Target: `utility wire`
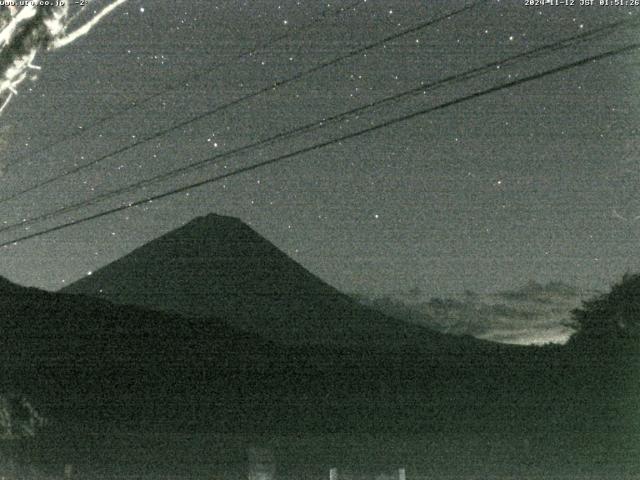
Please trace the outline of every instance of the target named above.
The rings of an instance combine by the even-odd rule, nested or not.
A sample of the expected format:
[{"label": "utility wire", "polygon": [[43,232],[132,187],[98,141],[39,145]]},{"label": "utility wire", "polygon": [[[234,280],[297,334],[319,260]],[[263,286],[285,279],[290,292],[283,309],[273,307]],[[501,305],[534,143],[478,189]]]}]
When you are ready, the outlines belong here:
[{"label": "utility wire", "polygon": [[4,226],[0,229],[0,233],[23,227],[89,206],[94,204],[140,188],[167,180],[181,174],[208,166],[217,164],[220,160],[283,140],[339,121],[345,118],[354,116],[366,110],[397,101],[403,98],[453,83],[457,83],[477,77],[488,71],[492,71],[497,66],[507,66],[526,58],[534,58],[543,54],[565,48],[579,42],[592,39],[598,36],[607,34],[622,26],[638,24],[638,19],[614,22],[580,34],[548,44],[540,46],[521,53],[488,63],[459,74],[451,75],[439,80],[428,83],[423,82],[417,87],[379,100],[373,101],[359,107],[325,118],[304,125],[253,143],[236,148],[219,154],[154,176],[122,187],[99,194],[89,199],[59,208],[19,222]]},{"label": "utility wire", "polygon": [[57,231],[81,224],[141,205],[182,193],[244,173],[262,168],[307,153],[389,127],[396,124],[414,119],[427,114],[469,101],[486,95],[513,87],[607,58],[631,52],[640,48],[640,42],[588,57],[499,85],[475,92],[443,103],[394,118],[370,127],[282,155],[238,169],[234,171],[212,177],[139,200],[127,204],[74,220],[36,232],[18,237],[10,241],[0,243],[0,247],[5,247],[22,241],[39,237]]},{"label": "utility wire", "polygon": [[218,113],[231,107],[288,84],[299,80],[311,74],[339,63],[344,60],[368,51],[396,39],[421,30],[472,9],[489,0],[477,0],[473,3],[449,13],[421,23],[417,25],[386,37],[382,39],[351,51],[329,61],[321,63],[309,69],[305,70],[285,79],[277,81],[270,85],[221,105],[183,121],[144,137],[134,143],[127,145],[59,175],[50,178],[32,186],[7,196],[0,198],[0,204],[11,200],[84,170],[98,163],[128,151],[138,146],[156,139],[176,130]]}]

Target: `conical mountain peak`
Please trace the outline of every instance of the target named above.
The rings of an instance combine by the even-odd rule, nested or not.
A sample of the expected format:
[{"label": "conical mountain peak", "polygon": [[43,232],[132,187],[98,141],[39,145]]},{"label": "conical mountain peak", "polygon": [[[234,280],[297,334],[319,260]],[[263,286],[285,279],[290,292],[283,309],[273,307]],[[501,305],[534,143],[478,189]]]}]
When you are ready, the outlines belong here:
[{"label": "conical mountain peak", "polygon": [[403,342],[408,331],[416,328],[388,318],[359,305],[308,271],[251,228],[237,218],[212,214],[196,218],[183,226],[167,233],[64,289],[67,293],[80,293],[105,298],[116,303],[134,305],[196,317],[218,317],[239,327],[279,341],[342,344],[396,341]]}]

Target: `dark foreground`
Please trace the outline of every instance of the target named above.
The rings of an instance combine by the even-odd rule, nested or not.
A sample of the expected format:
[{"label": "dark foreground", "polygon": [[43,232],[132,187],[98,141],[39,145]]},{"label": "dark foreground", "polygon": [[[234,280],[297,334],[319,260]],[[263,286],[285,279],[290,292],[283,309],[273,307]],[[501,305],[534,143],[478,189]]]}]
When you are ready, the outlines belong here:
[{"label": "dark foreground", "polygon": [[255,446],[269,447],[276,461],[276,478],[328,478],[330,468],[368,474],[367,479],[403,466],[409,478],[640,479],[640,390],[637,340],[612,344],[574,343],[565,347],[509,347],[463,338],[431,335],[428,344],[407,338],[406,345],[334,347],[319,345],[288,345],[266,340],[213,318],[192,319],[111,304],[93,299],[27,289],[6,283],[0,296],[0,317],[3,329],[2,364],[3,391],[24,393],[49,421],[32,439],[2,441],[2,467],[6,477],[62,476],[65,464],[73,464],[79,478],[247,478],[247,450]]}]

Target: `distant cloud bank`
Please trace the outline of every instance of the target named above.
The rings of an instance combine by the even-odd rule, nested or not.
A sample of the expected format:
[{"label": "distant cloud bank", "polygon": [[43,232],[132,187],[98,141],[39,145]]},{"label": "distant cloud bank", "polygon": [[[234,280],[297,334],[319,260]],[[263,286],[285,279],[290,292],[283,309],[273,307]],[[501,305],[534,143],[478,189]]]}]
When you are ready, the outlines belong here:
[{"label": "distant cloud bank", "polygon": [[480,294],[470,291],[444,298],[435,298],[425,299],[418,290],[376,297],[369,297],[365,295],[355,295],[360,302],[393,317],[414,323],[418,323],[442,332],[459,335],[469,335],[482,339],[504,343],[525,345],[530,344],[565,343],[573,333],[573,329],[567,325],[571,317],[571,311],[581,305],[582,301],[591,298],[600,292],[581,289],[559,282],[552,282],[545,284],[530,282],[521,288],[489,294]]}]

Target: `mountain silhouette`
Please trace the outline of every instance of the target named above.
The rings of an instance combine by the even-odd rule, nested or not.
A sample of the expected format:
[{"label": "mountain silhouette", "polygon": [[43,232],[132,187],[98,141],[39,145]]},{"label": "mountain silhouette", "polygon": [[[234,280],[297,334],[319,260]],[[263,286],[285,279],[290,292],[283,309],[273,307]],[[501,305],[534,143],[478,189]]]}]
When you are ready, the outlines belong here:
[{"label": "mountain silhouette", "polygon": [[393,319],[359,304],[315,276],[237,218],[211,214],[194,220],[150,242],[61,290],[66,293],[82,294],[107,299],[115,303],[178,313],[182,315],[200,317],[216,316],[240,328],[257,333],[264,337],[290,343],[323,343],[335,345],[383,345],[400,346],[407,343],[438,343],[443,337],[424,328]]},{"label": "mountain silhouette", "polygon": [[[241,458],[246,444],[281,435],[280,447],[292,470],[320,456],[333,464],[359,455],[385,462],[397,462],[451,478],[510,475],[525,478],[532,470],[541,478],[560,478],[563,473],[606,478],[631,478],[636,469],[638,421],[630,361],[603,362],[602,351],[571,345],[564,347],[517,347],[446,335],[396,321],[360,306],[315,277],[237,219],[210,215],[196,220],[153,241],[59,293],[22,287],[0,277],[0,391],[25,394],[49,421],[45,433],[28,443],[30,455],[41,463],[66,461],[103,471],[114,466],[136,473],[152,465],[158,475],[212,459]],[[314,439],[304,444],[300,441],[302,433]],[[200,478],[212,478],[208,465]]]},{"label": "mountain silhouette", "polygon": [[[438,348],[388,350],[385,345],[335,346],[303,344],[281,344],[237,328],[214,316],[193,318],[130,306],[116,305],[96,297],[48,292],[19,286],[0,278],[0,364],[2,368],[0,391],[24,394],[49,421],[43,434],[21,447],[36,464],[74,463],[81,471],[117,469],[130,472],[192,471],[200,461],[204,469],[200,478],[211,478],[210,459],[242,459],[245,444],[280,435],[282,454],[293,470],[319,457],[330,463],[374,455],[377,461],[402,463],[439,474],[450,472],[450,478],[463,478],[457,465],[461,455],[469,478],[502,474],[502,468],[521,476],[534,467],[540,472],[562,472],[571,457],[571,472],[591,471],[596,477],[631,478],[625,474],[634,468],[637,415],[632,411],[627,378],[593,371],[599,360],[588,361],[568,347],[513,347],[442,336]],[[313,439],[301,444],[301,435]],[[561,478],[546,474],[539,478]]]},{"label": "mountain silhouette", "polygon": [[[19,286],[0,277],[0,364],[2,368],[0,391],[25,394],[48,420],[53,437],[76,438],[78,430],[96,433],[113,431],[154,432],[282,432],[381,431],[414,428],[424,422],[444,428],[452,411],[462,425],[476,416],[477,400],[472,393],[477,379],[465,375],[474,349],[467,350],[467,360],[460,354],[469,344],[456,338],[443,342],[439,355],[430,355],[427,348],[419,356],[415,350],[393,352],[370,345],[344,348],[315,344],[292,345],[280,344],[239,329],[215,317],[192,318],[130,306],[115,305],[104,299],[46,291]],[[425,409],[413,400],[419,397],[431,406]],[[456,402],[450,402],[448,392],[457,391]],[[52,450],[50,442],[42,448]]]},{"label": "mountain silhouette", "polygon": [[[158,402],[147,402],[154,394],[158,400],[169,395],[172,399],[163,406],[170,410],[175,398],[168,394],[178,392],[180,384],[223,396],[226,389],[215,379],[220,376],[228,386],[233,375],[228,374],[226,368],[247,367],[254,364],[259,368],[259,358],[273,351],[267,342],[238,330],[214,318],[192,319],[135,308],[114,305],[104,300],[49,292],[19,286],[0,278],[0,327],[2,343],[0,356],[3,372],[1,390],[27,393],[39,399],[39,404],[49,405],[46,414],[61,419],[69,415],[102,421],[109,417],[126,419],[135,411],[141,412],[137,421],[144,423],[144,413],[148,406],[158,410]],[[193,375],[200,375],[198,382],[193,381]],[[128,397],[128,404],[121,401]]]}]

